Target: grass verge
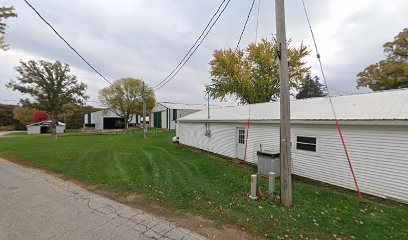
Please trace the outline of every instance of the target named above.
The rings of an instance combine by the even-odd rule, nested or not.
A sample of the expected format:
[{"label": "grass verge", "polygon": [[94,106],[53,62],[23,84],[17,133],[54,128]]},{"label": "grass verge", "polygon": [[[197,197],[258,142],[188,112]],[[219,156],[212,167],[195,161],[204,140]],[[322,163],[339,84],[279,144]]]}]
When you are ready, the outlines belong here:
[{"label": "grass verge", "polygon": [[170,140],[174,133],[157,131],[152,133],[147,140],[142,140],[140,132],[132,132],[110,135],[69,135],[61,136],[56,140],[49,136],[11,135],[0,139],[0,154],[5,157],[15,159],[78,181],[105,187],[123,195],[140,194],[165,206],[185,210],[214,220],[220,225],[231,224],[261,236],[273,239],[316,239],[408,239],[408,209],[404,206],[389,204],[369,199],[365,205],[361,205],[355,195],[326,186],[322,186],[296,179],[293,181],[294,207],[287,210],[265,200],[252,201],[247,197],[250,175],[255,170],[249,166],[242,178],[240,165],[229,162],[209,154],[171,143]]}]

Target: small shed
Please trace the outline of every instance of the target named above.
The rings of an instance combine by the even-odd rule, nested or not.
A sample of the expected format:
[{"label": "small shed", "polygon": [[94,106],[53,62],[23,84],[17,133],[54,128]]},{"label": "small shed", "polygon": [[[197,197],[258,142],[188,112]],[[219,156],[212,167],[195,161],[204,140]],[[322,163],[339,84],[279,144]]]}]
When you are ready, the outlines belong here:
[{"label": "small shed", "polygon": [[[26,125],[27,130],[27,134],[42,134],[51,133],[51,126],[52,122],[50,121],[40,121],[42,122],[33,123],[29,125]],[[66,124],[58,121],[56,129],[57,134],[61,134],[65,132]]]},{"label": "small shed", "polygon": [[[408,203],[408,89],[402,89],[352,95],[331,97],[347,146],[361,192],[402,202]],[[246,161],[257,165],[258,161],[257,151],[268,149],[273,152],[279,152],[280,107],[279,102],[270,102],[257,104],[218,108],[209,110],[212,118],[208,119],[206,111],[201,111],[178,119],[177,135],[180,143],[186,145],[229,157],[243,160],[245,155],[245,144],[247,139]],[[328,96],[301,100],[294,100],[290,102],[291,117],[292,173],[296,175],[354,190],[355,188],[341,141],[336,127]],[[247,123],[249,115],[251,120],[249,130]]]}]

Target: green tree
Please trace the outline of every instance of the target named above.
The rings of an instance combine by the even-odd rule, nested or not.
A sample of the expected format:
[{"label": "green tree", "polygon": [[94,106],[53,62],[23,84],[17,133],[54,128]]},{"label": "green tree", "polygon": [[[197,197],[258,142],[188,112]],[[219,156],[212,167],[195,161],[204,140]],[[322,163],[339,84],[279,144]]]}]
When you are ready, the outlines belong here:
[{"label": "green tree", "polygon": [[40,60],[38,61],[31,60],[27,62],[20,61],[20,66],[15,67],[19,75],[16,81],[10,81],[7,85],[7,87],[25,94],[29,94],[34,99],[34,103],[27,100],[20,100],[26,105],[30,105],[37,109],[46,111],[50,115],[52,123],[51,126],[52,131],[52,135],[56,135],[56,127],[57,117],[63,109],[63,105],[67,103],[75,103],[82,104],[88,97],[85,93],[87,85],[81,82],[78,82],[75,76],[70,74],[70,69],[68,64],[61,64],[58,60],[54,63]]},{"label": "green tree", "polygon": [[301,99],[317,97],[321,97],[326,96],[326,94],[324,90],[324,86],[319,82],[319,78],[316,76],[312,78],[310,74],[306,74],[304,81],[300,84],[300,88],[298,93],[296,96],[297,99]]},{"label": "green tree", "polygon": [[14,119],[18,120],[18,121],[24,125],[27,125],[32,123],[33,114],[33,110],[28,108],[22,107],[21,108],[20,106],[13,109],[13,113]]},{"label": "green tree", "polygon": [[[214,51],[213,58],[210,63],[211,67],[211,83],[206,86],[206,91],[212,97],[216,99],[224,100],[229,96],[234,96],[242,103],[255,103],[268,102],[272,100],[276,100],[279,96],[280,81],[279,78],[279,60],[277,56],[277,43],[275,37],[271,40],[263,39],[258,43],[252,43],[244,50],[238,49],[235,51],[232,49]],[[289,48],[290,42],[288,42],[289,74],[291,88],[298,89],[306,73],[310,72],[310,67],[307,67],[304,58],[311,52],[302,44],[297,48]]]},{"label": "green tree", "polygon": [[148,113],[155,105],[155,94],[153,89],[144,84],[142,80],[131,78],[123,78],[118,80],[117,80],[110,86],[103,89],[99,91],[99,98],[102,104],[111,110],[120,117],[125,120],[125,129],[128,129],[128,124],[132,119],[134,115],[142,115],[143,111],[143,102],[142,97],[143,91],[146,98],[146,109]]},{"label": "green tree", "polygon": [[5,31],[7,26],[4,22],[5,19],[13,17],[17,17],[17,14],[13,11],[15,10],[14,7],[0,7],[0,49],[5,50],[9,49],[8,48],[8,45],[5,43],[4,38]]},{"label": "green tree", "polygon": [[406,88],[408,87],[408,28],[406,28],[396,36],[395,35],[394,41],[388,42],[383,45],[386,56],[386,59],[380,61],[365,68],[362,72],[358,73],[357,88],[362,87],[368,87],[374,91],[391,89]]}]

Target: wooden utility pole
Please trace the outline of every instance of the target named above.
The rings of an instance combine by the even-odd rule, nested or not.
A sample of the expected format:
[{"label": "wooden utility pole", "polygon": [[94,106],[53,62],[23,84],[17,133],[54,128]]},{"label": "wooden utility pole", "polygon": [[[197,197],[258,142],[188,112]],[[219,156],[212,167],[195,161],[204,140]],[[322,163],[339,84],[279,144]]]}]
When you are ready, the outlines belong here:
[{"label": "wooden utility pole", "polygon": [[146,105],[145,88],[145,83],[143,82],[142,98],[143,104],[143,139],[147,138],[146,137],[146,131],[147,133],[146,128]]},{"label": "wooden utility pole", "polygon": [[280,62],[279,71],[280,69],[280,146],[281,170],[280,175],[281,189],[280,193],[282,205],[287,208],[292,206],[292,191],[291,168],[291,145],[290,122],[290,99],[289,86],[288,63],[287,43],[286,39],[285,22],[284,0],[275,0],[276,24],[278,51]]}]

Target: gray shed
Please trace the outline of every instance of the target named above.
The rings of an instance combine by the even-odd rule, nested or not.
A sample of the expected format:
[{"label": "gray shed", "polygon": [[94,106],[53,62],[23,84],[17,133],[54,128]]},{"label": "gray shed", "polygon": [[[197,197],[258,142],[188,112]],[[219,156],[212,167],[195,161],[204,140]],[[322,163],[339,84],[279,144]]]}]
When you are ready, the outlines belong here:
[{"label": "gray shed", "polygon": [[[50,133],[51,131],[51,121],[43,121],[35,123],[28,125],[26,125],[27,130],[27,134],[39,134]],[[57,129],[56,127],[57,134],[60,134],[65,132],[66,124],[61,122],[58,122],[57,125]]]}]

